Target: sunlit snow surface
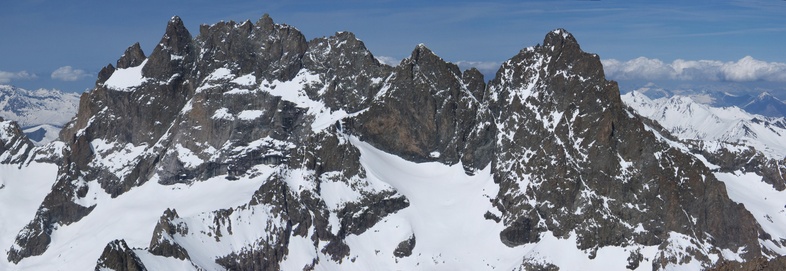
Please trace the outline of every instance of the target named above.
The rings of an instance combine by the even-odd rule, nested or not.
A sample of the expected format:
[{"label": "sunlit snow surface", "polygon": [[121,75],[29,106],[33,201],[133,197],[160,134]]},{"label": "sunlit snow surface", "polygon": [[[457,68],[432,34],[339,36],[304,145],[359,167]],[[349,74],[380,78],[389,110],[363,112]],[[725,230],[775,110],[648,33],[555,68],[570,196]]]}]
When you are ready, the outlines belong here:
[{"label": "sunlit snow surface", "polygon": [[[771,234],[771,239],[780,243],[781,240],[786,241],[786,191],[778,191],[770,185],[762,181],[762,177],[752,173],[747,173],[736,172],[732,173],[715,173],[716,177],[725,183],[730,199],[736,202],[743,204],[767,233]],[[760,240],[762,245],[781,255],[786,254],[786,247],[781,246],[774,243],[770,240]]]},{"label": "sunlit snow surface", "polygon": [[[504,229],[503,225],[484,218],[485,212],[493,208],[489,199],[497,194],[499,187],[493,181],[489,165],[474,176],[468,176],[460,164],[449,166],[434,162],[417,164],[379,150],[352,137],[350,141],[362,152],[360,162],[366,170],[369,178],[388,183],[409,200],[410,206],[385,218],[379,223],[359,236],[348,236],[347,243],[351,248],[351,258],[358,258],[354,263],[348,262],[341,266],[358,270],[391,270],[405,267],[410,268],[449,270],[479,270],[494,267],[506,270],[521,264],[524,247],[510,248],[501,243],[498,233]],[[414,233],[416,244],[411,256],[396,260],[392,253],[399,243],[410,238]]]},{"label": "sunlit snow surface", "polygon": [[107,88],[119,91],[133,91],[136,87],[140,86],[144,83],[150,79],[144,78],[142,74],[142,70],[148,60],[146,59],[139,65],[135,67],[131,67],[123,69],[118,69],[114,71],[110,77],[104,84]]},{"label": "sunlit snow surface", "polygon": [[[107,243],[117,239],[124,239],[130,248],[148,248],[154,228],[160,217],[167,208],[173,208],[182,216],[192,216],[205,212],[242,205],[248,202],[252,195],[272,172],[273,168],[258,166],[256,168],[261,174],[251,179],[242,178],[236,181],[227,181],[224,175],[191,184],[160,185],[156,180],[152,180],[113,199],[95,182],[88,183],[90,189],[86,198],[97,206],[89,215],[70,225],[57,227],[52,234],[52,242],[44,254],[23,259],[18,265],[9,267],[7,260],[0,261],[0,270],[92,270]],[[17,232],[32,218],[35,208],[31,207],[25,212],[17,216],[30,215],[15,222],[17,230],[8,230],[4,227],[2,233],[2,244],[7,244],[4,248],[9,248]],[[41,176],[41,182],[48,181],[50,185],[55,179],[56,168],[45,170],[52,176]],[[8,187],[0,192],[19,194],[23,193],[36,194],[26,190],[16,190]],[[154,258],[170,267],[176,263],[171,259],[159,259]],[[49,191],[47,187],[41,190],[43,195]],[[145,254],[143,258],[158,257]],[[31,203],[37,208],[42,196],[37,203]],[[4,213],[12,208],[1,208]],[[0,198],[5,205],[6,197]],[[150,267],[150,270],[164,270]],[[4,170],[3,177],[8,175]]]},{"label": "sunlit snow surface", "polygon": [[[17,233],[25,227],[27,223],[33,219],[39,206],[45,197],[49,192],[56,179],[57,170],[57,166],[52,164],[33,163],[20,169],[18,165],[12,165],[0,164],[0,248],[4,253],[13,244]],[[0,260],[0,270],[15,270],[20,267],[10,267],[3,252],[3,256]]]}]

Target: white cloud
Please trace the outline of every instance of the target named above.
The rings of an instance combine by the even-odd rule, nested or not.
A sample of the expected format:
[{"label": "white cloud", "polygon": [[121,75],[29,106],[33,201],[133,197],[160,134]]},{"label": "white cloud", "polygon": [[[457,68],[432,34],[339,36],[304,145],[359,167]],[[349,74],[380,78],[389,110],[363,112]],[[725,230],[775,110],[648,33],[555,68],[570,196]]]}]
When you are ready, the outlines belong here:
[{"label": "white cloud", "polygon": [[60,80],[65,81],[76,81],[81,79],[85,77],[89,77],[92,76],[83,70],[79,69],[75,69],[70,66],[64,66],[57,69],[51,74],[51,78]]},{"label": "white cloud", "polygon": [[375,57],[380,63],[385,64],[391,66],[397,66],[400,62],[401,61],[397,59],[392,57],[384,56],[377,56]]},{"label": "white cloud", "polygon": [[13,72],[0,71],[0,83],[4,83],[3,84],[11,82],[12,80],[21,79],[34,79],[38,77],[34,74],[28,73],[27,71]]},{"label": "white cloud", "polygon": [[749,56],[747,56],[737,61],[725,62],[714,60],[688,60],[678,59],[670,63],[665,63],[658,59],[652,59],[641,57],[624,62],[614,59],[602,60],[605,73],[610,79],[621,80],[632,80],[636,79],[653,80],[681,80],[746,82],[753,81],[786,82],[786,63],[760,61]]},{"label": "white cloud", "polygon": [[500,68],[501,64],[500,62],[494,62],[472,61],[459,61],[454,64],[459,66],[462,70],[465,70],[473,67],[477,69],[485,75],[493,75]]}]

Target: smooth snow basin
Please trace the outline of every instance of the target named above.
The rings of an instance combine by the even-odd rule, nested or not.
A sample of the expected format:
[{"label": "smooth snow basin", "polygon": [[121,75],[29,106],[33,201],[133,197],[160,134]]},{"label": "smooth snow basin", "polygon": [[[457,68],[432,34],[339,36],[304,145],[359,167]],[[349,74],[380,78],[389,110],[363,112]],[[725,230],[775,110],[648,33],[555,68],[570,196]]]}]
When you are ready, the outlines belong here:
[{"label": "smooth snow basin", "polygon": [[[484,214],[493,208],[489,199],[497,194],[499,187],[493,182],[490,165],[473,176],[466,175],[462,164],[450,166],[436,162],[426,163],[414,163],[384,152],[352,137],[349,141],[361,151],[360,163],[364,167],[371,182],[382,181],[392,186],[409,200],[410,206],[386,217],[361,235],[347,237],[346,242],[351,247],[350,258],[356,257],[357,261],[350,263],[354,268],[370,270],[394,270],[406,266],[429,270],[485,270],[493,267],[508,270],[521,264],[524,247],[510,248],[501,243],[499,233],[504,229],[503,225],[484,218]],[[401,241],[408,240],[414,233],[416,244],[410,257],[396,258],[392,253]]]}]

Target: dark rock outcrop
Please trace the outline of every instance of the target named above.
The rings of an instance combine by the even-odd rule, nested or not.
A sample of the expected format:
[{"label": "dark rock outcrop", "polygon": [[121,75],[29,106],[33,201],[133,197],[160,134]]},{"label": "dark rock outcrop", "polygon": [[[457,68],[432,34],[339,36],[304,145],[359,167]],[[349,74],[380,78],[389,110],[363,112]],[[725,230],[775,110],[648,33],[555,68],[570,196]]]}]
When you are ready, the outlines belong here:
[{"label": "dark rock outcrop", "polygon": [[174,210],[167,209],[160,219],[154,230],[152,238],[148,249],[152,254],[167,257],[171,257],[183,260],[190,259],[187,251],[174,240],[174,235],[178,234],[183,235],[188,234],[188,227],[183,223],[177,223],[175,220],[179,218],[178,213]]},{"label": "dark rock outcrop", "polygon": [[416,239],[415,235],[412,235],[409,239],[402,241],[396,248],[393,253],[396,257],[400,258],[407,257],[412,255],[412,251],[415,247],[416,243]]},{"label": "dark rock outcrop", "polygon": [[199,58],[206,61],[200,61],[198,69],[205,72],[212,71],[228,63],[233,63],[239,75],[254,74],[260,79],[287,81],[292,79],[303,66],[302,59],[304,54],[308,47],[308,43],[300,31],[293,27],[276,23],[266,14],[253,25],[249,20],[240,24],[233,22],[222,22],[212,25],[201,25],[200,34],[196,40],[201,52]]},{"label": "dark rock outcrop", "polygon": [[124,69],[132,67],[136,67],[142,64],[143,61],[147,58],[141,48],[139,43],[135,43],[135,44],[128,48],[116,63],[116,69]]},{"label": "dark rock outcrop", "polygon": [[489,116],[480,111],[481,103],[476,97],[484,85],[482,75],[470,69],[465,76],[455,64],[446,62],[422,44],[416,47],[411,56],[394,69],[383,90],[372,106],[355,120],[353,129],[362,139],[385,151],[415,162],[438,161],[448,164],[455,164],[462,160],[469,167],[475,169],[485,167],[490,161],[492,150],[489,146],[493,138],[492,130],[487,127],[476,127],[490,121]]},{"label": "dark rock outcrop", "polygon": [[27,138],[22,130],[16,122],[3,120],[5,119],[0,118],[0,164],[18,164],[21,166],[29,157],[35,145]]},{"label": "dark rock outcrop", "polygon": [[[741,206],[728,199],[725,188],[700,161],[690,155],[669,147],[647,131],[639,118],[625,109],[620,99],[616,83],[605,80],[598,56],[582,52],[572,35],[563,30],[556,30],[546,36],[543,45],[525,49],[504,64],[490,84],[486,96],[499,133],[495,164],[495,177],[501,188],[495,204],[503,214],[503,222],[510,227],[501,233],[502,240],[513,246],[538,241],[537,234],[546,231],[564,238],[576,233],[579,249],[590,249],[607,246],[622,246],[630,244],[669,246],[670,231],[683,234],[700,243],[710,242],[719,247],[734,249],[743,247],[750,248],[744,256],[753,257],[760,254],[757,238],[759,227],[751,215]],[[636,233],[630,225],[640,225],[645,229]],[[703,255],[696,253],[691,256],[702,260]],[[676,263],[676,257],[662,261]]]},{"label": "dark rock outcrop", "polygon": [[308,44],[308,48],[303,59],[303,68],[325,77],[324,84],[313,86],[305,91],[312,100],[321,100],[329,108],[333,110],[344,110],[349,113],[355,113],[368,107],[382,87],[381,81],[390,73],[391,68],[379,63],[367,49],[363,42],[359,40],[351,32],[338,32],[335,36],[312,39]]},{"label": "dark rock outcrop", "polygon": [[107,244],[97,262],[95,269],[96,271],[103,270],[132,271],[146,271],[147,269],[133,250],[129,248],[125,241],[121,239],[122,240],[115,240]]}]

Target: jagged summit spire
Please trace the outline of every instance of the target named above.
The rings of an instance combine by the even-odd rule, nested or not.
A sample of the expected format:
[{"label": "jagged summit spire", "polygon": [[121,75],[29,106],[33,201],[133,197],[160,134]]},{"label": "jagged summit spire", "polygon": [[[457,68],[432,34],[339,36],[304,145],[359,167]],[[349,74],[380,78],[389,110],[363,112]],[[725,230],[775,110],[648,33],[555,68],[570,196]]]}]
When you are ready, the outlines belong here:
[{"label": "jagged summit spire", "polygon": [[273,20],[268,13],[266,13],[256,22],[256,26],[267,30],[272,30],[273,26],[274,26],[274,22]]},{"label": "jagged summit spire", "polygon": [[413,50],[409,58],[408,59],[416,63],[421,62],[427,59],[432,59],[439,60],[439,62],[445,62],[445,60],[440,57],[430,49],[423,43],[419,43]]},{"label": "jagged summit spire", "polygon": [[137,42],[128,48],[117,62],[117,68],[123,69],[125,68],[134,67],[139,65],[143,62],[146,57],[144,53],[141,48],[140,44]]},{"label": "jagged summit spire", "polygon": [[162,38],[159,45],[162,45],[168,48],[173,49],[175,53],[178,53],[181,48],[185,46],[191,41],[192,37],[190,33],[185,26],[182,20],[177,16],[173,16],[170,20],[167,25],[166,29],[165,34]]},{"label": "jagged summit spire", "polygon": [[416,46],[411,55],[411,59],[416,59],[421,57],[424,55],[434,55],[433,51],[430,50],[425,44],[421,43]]},{"label": "jagged summit spire", "polygon": [[556,49],[562,48],[567,46],[570,47],[576,46],[574,47],[580,50],[580,46],[575,38],[571,33],[561,27],[550,32],[545,36],[543,44],[545,46],[552,46]]}]

